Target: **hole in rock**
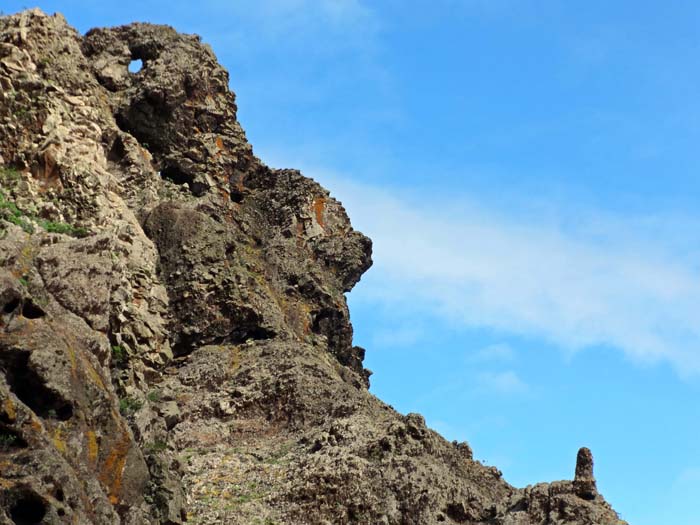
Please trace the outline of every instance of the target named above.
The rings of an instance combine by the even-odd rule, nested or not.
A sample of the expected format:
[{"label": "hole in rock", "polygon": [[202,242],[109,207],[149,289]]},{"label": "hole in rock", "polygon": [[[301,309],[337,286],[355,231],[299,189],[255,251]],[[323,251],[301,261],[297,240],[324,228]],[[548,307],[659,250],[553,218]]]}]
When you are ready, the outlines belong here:
[{"label": "hole in rock", "polygon": [[129,72],[134,74],[140,72],[143,67],[143,61],[140,59],[135,59],[130,62],[130,63],[128,67]]},{"label": "hole in rock", "polygon": [[450,503],[444,511],[447,516],[454,521],[458,523],[465,523],[469,518],[469,517],[463,504]]},{"label": "hole in rock", "polygon": [[179,185],[188,184],[193,195],[197,196],[201,196],[207,191],[208,187],[207,185],[194,181],[194,176],[183,171],[183,170],[176,166],[171,165],[163,168],[160,173],[161,177],[174,183]]},{"label": "hole in rock", "polygon": [[29,365],[29,352],[8,351],[0,355],[0,368],[4,369],[7,382],[12,392],[26,405],[41,418],[48,419],[54,419],[65,421],[73,417],[73,408],[71,404],[63,399],[59,394],[46,387],[42,379]]},{"label": "hole in rock", "polygon": [[19,496],[10,509],[10,517],[15,525],[33,525],[40,524],[45,516],[47,511],[47,503],[36,494],[29,492],[25,492],[19,495]]},{"label": "hole in rock", "polygon": [[172,182],[176,184],[181,185],[186,183],[191,185],[194,179],[192,175],[186,173],[176,166],[167,166],[160,171],[161,177]]},{"label": "hole in rock", "polygon": [[219,345],[226,344],[242,344],[249,340],[261,341],[262,340],[268,340],[275,337],[275,332],[259,327],[240,327],[231,331],[227,336],[219,337],[207,338],[187,336],[183,336],[178,340],[171,343],[173,353],[175,357],[180,357],[188,355],[193,352],[196,348],[205,344]]},{"label": "hole in rock", "polygon": [[20,298],[14,298],[3,307],[3,313],[8,314],[9,314],[15,311],[19,306],[21,302]]},{"label": "hole in rock", "polygon": [[152,100],[137,100],[128,108],[114,114],[116,124],[121,131],[131,134],[139,142],[141,146],[155,156],[162,152],[166,143],[166,139],[162,129],[167,123],[169,110],[159,103]]},{"label": "hole in rock", "polygon": [[45,316],[47,314],[41,308],[35,305],[30,299],[23,304],[22,311],[22,316],[28,319],[37,319]]},{"label": "hole in rock", "polygon": [[0,424],[0,453],[15,449],[27,448],[27,442],[14,430],[5,425]]},{"label": "hole in rock", "polygon": [[235,203],[240,203],[244,200],[244,196],[243,192],[237,189],[231,187],[230,192],[230,200]]},{"label": "hole in rock", "polygon": [[108,160],[114,162],[118,162],[122,160],[126,154],[126,151],[124,143],[121,137],[118,136],[114,141],[108,153]]},{"label": "hole in rock", "polygon": [[250,340],[267,340],[272,338],[275,336],[274,332],[261,327],[257,327],[245,330],[235,330],[230,334],[229,339],[233,344],[240,344]]}]

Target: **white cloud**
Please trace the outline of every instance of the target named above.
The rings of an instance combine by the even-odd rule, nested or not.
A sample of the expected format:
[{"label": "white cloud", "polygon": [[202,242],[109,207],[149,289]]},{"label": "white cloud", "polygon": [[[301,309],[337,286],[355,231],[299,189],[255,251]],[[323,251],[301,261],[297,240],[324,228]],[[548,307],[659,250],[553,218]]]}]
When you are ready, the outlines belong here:
[{"label": "white cloud", "polygon": [[531,390],[526,383],[519,377],[515,371],[509,370],[496,372],[482,372],[477,377],[477,384],[480,390],[486,391],[488,394],[495,393],[504,395],[519,394],[526,394]]},{"label": "white cloud", "polygon": [[494,362],[510,362],[514,360],[515,354],[514,350],[509,345],[502,343],[490,345],[469,353],[466,357],[466,361],[470,363]]},{"label": "white cloud", "polygon": [[372,343],[379,347],[404,347],[414,345],[420,341],[425,339],[426,335],[426,331],[424,327],[419,324],[413,323],[404,323],[396,326],[386,327],[386,329],[377,331],[373,334]]},{"label": "white cloud", "polygon": [[578,350],[595,344],[615,347],[634,360],[647,363],[669,361],[684,376],[700,373],[700,276],[696,224],[660,217],[612,217],[577,210],[578,225],[549,213],[543,217],[506,210],[489,210],[457,196],[403,196],[394,190],[347,183],[342,178],[311,170],[306,174],[318,177],[343,201],[355,225],[373,238],[375,267],[362,279],[368,282],[361,289],[365,299],[398,308],[412,305],[416,310],[437,314],[470,327],[485,327],[508,333],[542,338],[569,350]]}]

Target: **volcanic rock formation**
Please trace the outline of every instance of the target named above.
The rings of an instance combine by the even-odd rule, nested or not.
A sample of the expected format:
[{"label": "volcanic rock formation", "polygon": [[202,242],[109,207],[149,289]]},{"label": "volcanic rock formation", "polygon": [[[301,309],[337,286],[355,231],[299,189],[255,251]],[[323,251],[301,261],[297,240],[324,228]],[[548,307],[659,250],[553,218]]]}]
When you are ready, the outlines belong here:
[{"label": "volcanic rock formation", "polygon": [[[348,524],[549,524],[614,525],[623,523],[595,489],[590,451],[580,452],[575,480],[516,489],[504,481],[498,469],[475,462],[467,443],[449,443],[429,428],[418,414],[402,416],[367,392],[369,372],[362,367],[364,350],[354,346],[345,295],[371,265],[371,241],[353,229],[342,206],[323,187],[294,170],[272,170],[255,157],[237,120],[234,95],[211,49],[196,36],[179,34],[170,27],[139,24],[78,34],[61,16],[34,10],[0,18],[0,523],[29,524]],[[129,64],[137,58],[144,62],[140,72],[129,73]]]}]

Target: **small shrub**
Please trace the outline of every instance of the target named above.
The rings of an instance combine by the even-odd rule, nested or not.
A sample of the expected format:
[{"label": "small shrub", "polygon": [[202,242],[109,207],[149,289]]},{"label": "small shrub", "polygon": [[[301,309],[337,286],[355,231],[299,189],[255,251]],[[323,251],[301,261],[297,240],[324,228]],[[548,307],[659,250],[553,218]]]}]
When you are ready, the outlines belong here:
[{"label": "small shrub", "polygon": [[20,172],[14,168],[2,167],[0,170],[0,177],[6,180],[11,181],[16,181],[21,179],[21,172]]},{"label": "small shrub", "polygon": [[39,221],[40,226],[50,233],[56,233],[63,234],[79,238],[86,236],[88,232],[85,228],[79,227],[75,227],[70,224],[50,221],[43,221]]},{"label": "small shrub", "polygon": [[119,406],[119,410],[122,415],[125,416],[131,415],[141,409],[143,405],[143,402],[131,396],[127,396],[127,397],[120,399]]},{"label": "small shrub", "polygon": [[26,232],[31,234],[34,230],[33,226],[25,220],[23,212],[16,206],[14,202],[9,201],[5,194],[0,190],[0,217],[11,223],[21,227]]},{"label": "small shrub", "polygon": [[148,453],[156,454],[167,450],[167,444],[163,441],[157,440],[153,442],[148,444],[143,449]]},{"label": "small shrub", "polygon": [[17,216],[10,216],[7,220],[11,223],[16,225],[22,228],[26,233],[31,234],[35,232],[33,225],[21,217]]},{"label": "small shrub", "polygon": [[147,398],[150,402],[157,403],[161,400],[161,392],[158,390],[152,390],[147,394]]},{"label": "small shrub", "polygon": [[112,354],[114,362],[119,366],[122,366],[126,364],[128,360],[127,354],[124,348],[120,345],[113,345],[111,349],[112,349]]}]

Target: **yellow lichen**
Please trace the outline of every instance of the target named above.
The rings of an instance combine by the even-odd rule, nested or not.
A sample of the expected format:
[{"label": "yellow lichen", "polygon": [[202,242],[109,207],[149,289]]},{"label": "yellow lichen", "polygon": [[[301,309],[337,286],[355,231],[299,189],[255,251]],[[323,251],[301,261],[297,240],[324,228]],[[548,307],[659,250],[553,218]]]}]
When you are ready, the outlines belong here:
[{"label": "yellow lichen", "polygon": [[71,371],[74,376],[77,370],[77,360],[75,352],[72,347],[69,345],[65,348],[67,348],[67,353],[69,358],[71,362]]},{"label": "yellow lichen", "polygon": [[99,387],[104,391],[106,387],[101,377],[97,371],[93,366],[86,358],[81,359],[84,365],[84,369],[88,377]]},{"label": "yellow lichen", "polygon": [[14,404],[9,397],[5,399],[4,398],[2,408],[3,408],[3,412],[9,423],[13,423],[16,419],[16,409]]},{"label": "yellow lichen", "polygon": [[[0,489],[4,489],[6,490],[11,488],[15,486],[15,482],[5,478],[1,477],[0,478]],[[6,467],[10,467],[11,465],[0,463],[0,467],[4,467],[1,469],[3,472],[7,472]]]},{"label": "yellow lichen", "polygon": [[90,430],[86,433],[87,441],[87,447],[88,457],[91,462],[94,463],[96,462],[98,456],[99,448],[96,435],[94,431]]},{"label": "yellow lichen", "polygon": [[55,447],[60,453],[65,454],[67,451],[67,445],[63,434],[63,430],[61,427],[57,427],[54,432],[53,438],[53,442]]},{"label": "yellow lichen", "polygon": [[231,352],[230,371],[236,371],[239,367],[240,369],[241,361],[240,351],[238,347],[232,347]]}]

